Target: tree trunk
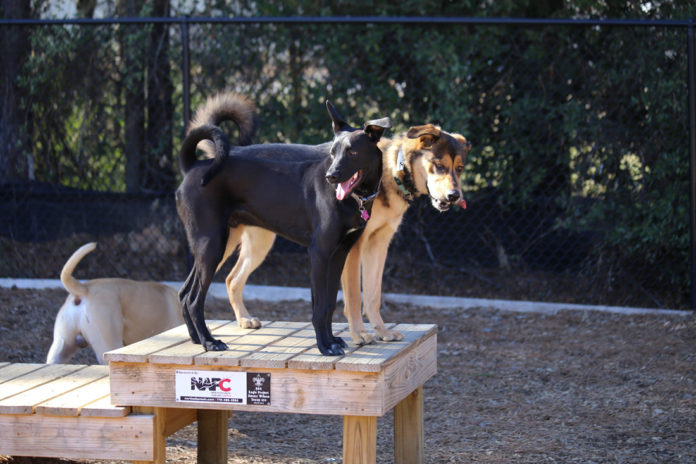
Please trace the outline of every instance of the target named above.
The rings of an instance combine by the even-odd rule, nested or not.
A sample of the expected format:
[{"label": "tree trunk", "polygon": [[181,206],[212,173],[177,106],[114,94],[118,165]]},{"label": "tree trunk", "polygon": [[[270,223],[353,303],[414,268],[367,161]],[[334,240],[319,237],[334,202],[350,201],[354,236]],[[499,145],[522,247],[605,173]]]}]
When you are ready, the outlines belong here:
[{"label": "tree trunk", "polygon": [[[145,149],[145,115],[144,66],[141,58],[142,52],[141,47],[142,27],[137,25],[131,26],[125,25],[121,37],[121,48],[123,67],[121,74],[123,87],[125,131],[124,133],[125,141],[124,147],[126,159],[125,174],[126,188],[127,192],[136,192],[141,190],[142,171]],[[120,16],[127,17],[138,16],[139,10],[137,6],[140,2],[136,2],[132,0],[119,0],[117,4],[117,11]]]},{"label": "tree trunk", "polygon": [[[153,24],[150,36],[150,46],[147,55],[147,154],[144,187],[149,190],[165,191],[174,189],[176,182],[176,165],[173,161],[172,154],[172,123],[174,110],[172,101],[173,85],[171,75],[171,68],[168,54],[169,48],[169,24]],[[170,13],[170,0],[153,0],[153,16],[160,17],[168,17]]]},{"label": "tree trunk", "polygon": [[[17,77],[21,75],[21,70],[30,53],[29,28],[17,26],[0,27],[0,41],[3,45],[0,50],[0,85],[2,92],[0,99],[0,184],[29,178],[30,158],[27,156],[30,152],[26,130],[27,117],[20,107],[20,93],[17,87]],[[32,17],[30,2],[23,0],[0,0],[0,6],[5,18],[28,18]]]}]

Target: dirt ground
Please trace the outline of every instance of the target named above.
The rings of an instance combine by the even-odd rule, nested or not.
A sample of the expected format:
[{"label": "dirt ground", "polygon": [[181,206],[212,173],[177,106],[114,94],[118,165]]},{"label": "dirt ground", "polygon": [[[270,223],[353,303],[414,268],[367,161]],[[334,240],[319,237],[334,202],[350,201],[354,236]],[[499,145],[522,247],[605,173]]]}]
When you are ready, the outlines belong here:
[{"label": "dirt ground", "polygon": [[[438,374],[425,384],[425,454],[427,463],[473,462],[498,463],[696,463],[696,315],[622,315],[599,312],[565,311],[552,314],[502,312],[491,308],[449,309],[388,305],[382,310],[386,322],[438,324]],[[338,417],[281,414],[237,413],[229,422],[229,463],[341,463],[342,418]],[[54,318],[66,292],[0,289],[0,361],[43,362],[50,343]],[[311,315],[308,302],[263,303],[251,301],[248,305],[253,314],[267,320],[309,321]],[[189,426],[167,439],[167,463],[196,463],[196,427]],[[378,420],[378,463],[393,462],[392,413]],[[214,299],[207,307],[207,318],[231,319],[228,302]],[[84,350],[72,361],[76,363],[94,363],[92,351]],[[0,462],[58,462],[4,457]],[[335,321],[344,321],[339,308]]]}]

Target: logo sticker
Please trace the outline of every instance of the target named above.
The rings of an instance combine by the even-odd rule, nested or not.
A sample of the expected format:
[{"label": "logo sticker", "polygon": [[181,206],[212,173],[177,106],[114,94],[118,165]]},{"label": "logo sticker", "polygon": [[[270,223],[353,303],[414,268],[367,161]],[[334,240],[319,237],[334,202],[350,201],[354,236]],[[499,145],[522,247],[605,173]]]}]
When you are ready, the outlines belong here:
[{"label": "logo sticker", "polygon": [[271,373],[265,373],[183,370],[176,370],[175,375],[175,401],[180,402],[227,403],[232,404],[271,405]]}]

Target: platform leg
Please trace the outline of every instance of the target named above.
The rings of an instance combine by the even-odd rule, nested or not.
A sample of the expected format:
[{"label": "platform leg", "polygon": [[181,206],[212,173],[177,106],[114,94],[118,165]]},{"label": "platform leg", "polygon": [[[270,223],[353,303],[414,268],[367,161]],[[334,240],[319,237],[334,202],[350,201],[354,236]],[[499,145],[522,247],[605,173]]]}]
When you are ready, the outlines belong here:
[{"label": "platform leg", "polygon": [[394,462],[397,464],[422,464],[424,460],[423,404],[423,392],[420,386],[394,407]]},{"label": "platform leg", "polygon": [[229,412],[222,410],[206,410],[200,409],[198,412],[198,464],[222,464],[227,463],[228,433],[228,424]]},{"label": "platform leg", "polygon": [[371,416],[344,416],[343,445],[343,464],[374,464],[376,460],[377,422],[377,417]]},{"label": "platform leg", "polygon": [[145,414],[153,414],[155,417],[153,448],[154,456],[153,461],[133,461],[134,464],[146,463],[165,464],[166,460],[166,421],[167,409],[158,407],[133,407],[132,410],[134,413]]}]

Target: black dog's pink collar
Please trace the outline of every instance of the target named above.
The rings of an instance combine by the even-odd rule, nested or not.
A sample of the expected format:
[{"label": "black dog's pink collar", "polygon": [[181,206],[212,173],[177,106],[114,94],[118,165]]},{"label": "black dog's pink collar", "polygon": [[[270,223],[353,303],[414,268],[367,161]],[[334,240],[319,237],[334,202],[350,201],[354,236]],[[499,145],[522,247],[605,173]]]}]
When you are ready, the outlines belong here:
[{"label": "black dog's pink collar", "polygon": [[351,197],[356,200],[359,206],[359,210],[362,218],[366,223],[370,218],[370,214],[365,207],[365,204],[373,201],[379,193],[379,185],[377,191],[373,194],[367,197],[361,197],[355,193],[351,193]]}]

